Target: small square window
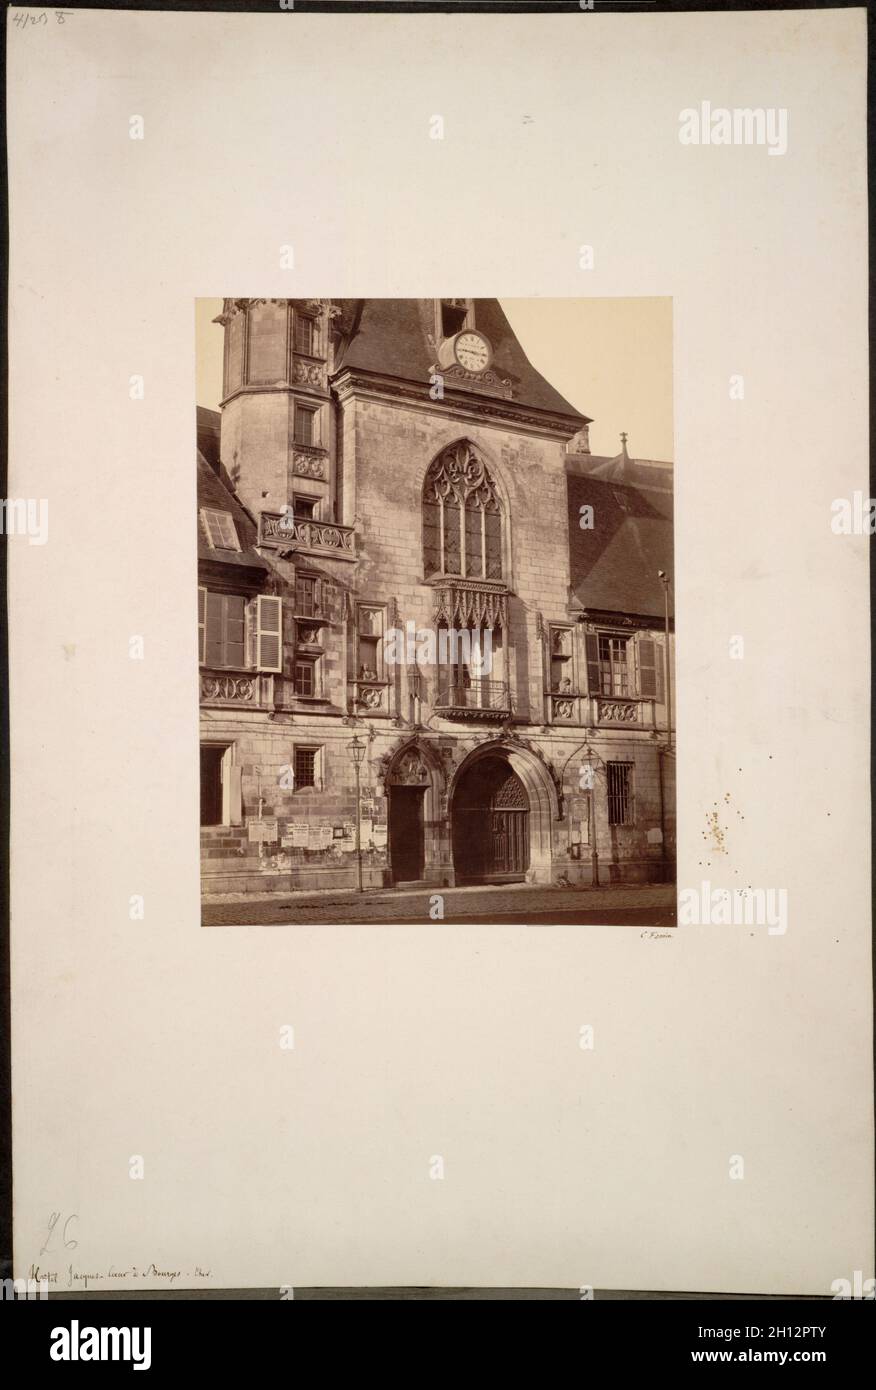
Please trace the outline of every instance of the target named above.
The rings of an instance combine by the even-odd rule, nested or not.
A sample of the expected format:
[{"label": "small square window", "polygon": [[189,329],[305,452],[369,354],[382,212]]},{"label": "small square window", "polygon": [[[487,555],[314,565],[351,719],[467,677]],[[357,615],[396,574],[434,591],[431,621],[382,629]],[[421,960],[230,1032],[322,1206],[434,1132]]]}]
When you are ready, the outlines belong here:
[{"label": "small square window", "polygon": [[294,431],[295,442],[307,446],[317,445],[317,423],[316,418],[317,408],[295,404]]},{"label": "small square window", "polygon": [[293,494],[293,512],[296,519],[315,521],[318,517],[319,499]]},{"label": "small square window", "polygon": [[315,787],[317,783],[317,750],[313,748],[296,747],[294,751],[294,783],[296,790],[305,787]]},{"label": "small square window", "polygon": [[465,324],[467,313],[467,308],[442,302],[441,309],[442,333],[445,338],[450,337],[461,331]]},{"label": "small square window", "polygon": [[218,548],[239,551],[240,546],[233,519],[230,513],[211,509],[202,508],[200,513],[204,530],[210,545],[214,548]]}]

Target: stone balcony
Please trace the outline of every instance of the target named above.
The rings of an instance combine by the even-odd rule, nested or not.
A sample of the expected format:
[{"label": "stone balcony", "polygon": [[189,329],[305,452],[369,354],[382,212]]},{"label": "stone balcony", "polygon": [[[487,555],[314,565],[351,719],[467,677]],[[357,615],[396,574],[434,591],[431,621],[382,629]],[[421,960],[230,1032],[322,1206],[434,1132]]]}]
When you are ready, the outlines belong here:
[{"label": "stone balcony", "polygon": [[447,682],[440,683],[435,695],[434,708],[436,712],[449,719],[462,720],[500,720],[511,715],[511,704],[509,688],[506,682],[475,679],[469,685]]},{"label": "stone balcony", "polygon": [[351,561],[355,560],[355,534],[352,528],[328,522],[315,521],[293,516],[291,512],[277,513],[261,512],[259,519],[259,544],[291,549],[323,557],[331,556]]}]

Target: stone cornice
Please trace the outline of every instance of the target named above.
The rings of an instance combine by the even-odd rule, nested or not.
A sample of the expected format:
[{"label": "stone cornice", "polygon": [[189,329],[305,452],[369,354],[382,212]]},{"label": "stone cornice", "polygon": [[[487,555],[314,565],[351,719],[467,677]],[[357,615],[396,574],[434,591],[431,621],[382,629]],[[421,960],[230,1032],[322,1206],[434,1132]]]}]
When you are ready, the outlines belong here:
[{"label": "stone cornice", "polygon": [[469,419],[499,426],[508,425],[550,438],[568,439],[582,428],[580,417],[539,410],[514,401],[482,394],[477,396],[445,387],[443,399],[439,401],[431,399],[429,382],[418,383],[393,377],[342,368],[329,384],[343,405],[349,399],[358,398],[397,403],[400,398],[410,407],[441,416],[452,414],[454,419]]}]

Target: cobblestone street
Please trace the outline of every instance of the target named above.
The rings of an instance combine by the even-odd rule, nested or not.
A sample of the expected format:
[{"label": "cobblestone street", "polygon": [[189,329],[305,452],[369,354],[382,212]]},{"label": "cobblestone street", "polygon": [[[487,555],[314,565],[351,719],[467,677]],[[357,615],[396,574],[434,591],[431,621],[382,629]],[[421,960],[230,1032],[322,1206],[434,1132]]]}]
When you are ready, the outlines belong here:
[{"label": "cobblestone street", "polygon": [[436,890],[387,890],[363,893],[334,891],[323,895],[305,894],[267,895],[217,899],[203,905],[203,925],[253,925],[370,923],[431,924],[430,905],[436,891],[444,898],[444,924],[602,924],[659,927],[674,927],[676,918],[676,890],[674,885],[621,886],[603,889],[568,889],[517,884],[492,887],[473,887]]}]

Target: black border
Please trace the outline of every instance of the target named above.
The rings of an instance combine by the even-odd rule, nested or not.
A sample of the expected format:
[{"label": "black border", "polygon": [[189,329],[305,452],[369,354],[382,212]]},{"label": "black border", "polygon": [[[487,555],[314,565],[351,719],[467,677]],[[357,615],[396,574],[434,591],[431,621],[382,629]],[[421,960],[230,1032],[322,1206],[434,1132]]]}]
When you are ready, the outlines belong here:
[{"label": "black border", "polygon": [[[6,535],[0,535],[0,847],[0,993],[3,1005],[0,1029],[0,1278],[12,1278],[12,1222],[11,1041],[9,886],[10,767],[7,572]],[[46,8],[217,13],[279,13],[291,24],[296,14],[324,14],[339,17],[361,14],[467,14],[564,13],[582,15],[578,0],[546,0],[534,2],[479,3],[475,0],[371,0],[294,0],[294,10],[284,12],[278,0],[174,0],[67,0]],[[868,27],[867,165],[870,218],[874,216],[871,151],[874,132],[874,0],[860,4],[850,0],[739,0],[733,5],[714,0],[691,3],[686,0],[595,0],[595,13],[689,13],[785,11],[866,8]],[[324,1288],[295,1290],[295,1301],[379,1300],[426,1301],[581,1301],[578,1290],[534,1288]],[[52,1294],[47,1302],[93,1302],[278,1301],[278,1290],[270,1289],[205,1289],[146,1291],[95,1291],[89,1294]],[[8,422],[8,300],[9,234],[6,120],[5,101],[2,116],[2,254],[7,290],[3,300],[0,345],[0,495],[6,497]],[[718,1302],[763,1301],[789,1309],[803,1303],[820,1304],[818,1318],[827,1318],[827,1305],[836,1306],[828,1294],[822,1297],[759,1294],[596,1290],[593,1301]],[[870,565],[871,657],[871,870],[876,861],[876,729],[872,700],[873,613],[876,608],[876,573]],[[876,300],[873,290],[876,256],[872,237],[869,250],[870,281],[869,304],[871,418],[876,417],[876,381],[872,367],[876,329]],[[876,459],[870,449],[870,496],[876,496]],[[6,27],[4,23],[0,55],[5,76]],[[876,991],[876,950],[872,951],[874,995]],[[871,879],[871,897],[876,903],[876,879]],[[43,7],[7,4],[7,9]],[[729,1324],[733,1320],[723,1313],[719,1320]],[[874,1033],[874,1074],[876,1070],[876,1037]],[[88,1316],[100,1322],[95,1309]]]}]

